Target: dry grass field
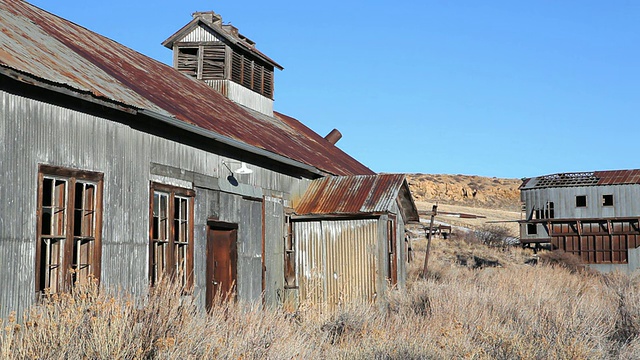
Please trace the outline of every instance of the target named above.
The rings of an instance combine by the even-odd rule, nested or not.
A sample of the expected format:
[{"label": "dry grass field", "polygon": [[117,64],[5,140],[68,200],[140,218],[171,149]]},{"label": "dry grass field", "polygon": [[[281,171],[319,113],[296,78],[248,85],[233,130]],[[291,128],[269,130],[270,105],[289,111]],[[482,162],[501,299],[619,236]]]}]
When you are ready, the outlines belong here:
[{"label": "dry grass field", "polygon": [[324,313],[313,305],[304,304],[295,314],[279,310],[265,310],[258,304],[220,303],[208,315],[198,310],[189,297],[181,297],[177,288],[167,285],[156,288],[146,299],[133,299],[125,294],[115,294],[89,286],[70,295],[55,296],[24,314],[3,320],[0,338],[0,357],[4,359],[266,359],[307,359],[316,358],[339,359],[636,359],[640,351],[640,278],[621,274],[599,275],[563,265],[562,258],[553,265],[544,264],[544,256],[540,255],[538,265],[527,264],[535,257],[530,253],[514,247],[488,247],[467,234],[464,238],[433,239],[429,271],[425,279],[419,277],[425,247],[423,240],[415,240],[416,256],[411,266],[409,287],[405,290],[390,289],[388,304],[352,304],[341,306],[336,313]]},{"label": "dry grass field", "polygon": [[[420,276],[427,242],[419,227],[413,231],[414,258],[410,265],[407,289],[390,289],[385,302],[342,305],[335,313],[326,313],[311,304],[304,304],[294,313],[278,309],[263,309],[260,304],[220,303],[207,314],[198,309],[189,297],[181,296],[179,289],[169,284],[157,287],[145,299],[88,286],[71,294],[55,296],[26,312],[3,320],[0,332],[0,359],[369,359],[637,359],[640,353],[640,277],[621,274],[602,275],[583,270],[571,257],[553,253],[534,254],[522,249],[487,240],[482,234],[490,233],[506,236],[502,228],[480,223],[469,228],[486,231],[457,231],[448,239],[433,237],[428,274]],[[490,213],[472,205],[454,204],[447,211],[471,211],[489,218]],[[505,215],[496,208],[495,218],[512,216],[511,212]]]}]

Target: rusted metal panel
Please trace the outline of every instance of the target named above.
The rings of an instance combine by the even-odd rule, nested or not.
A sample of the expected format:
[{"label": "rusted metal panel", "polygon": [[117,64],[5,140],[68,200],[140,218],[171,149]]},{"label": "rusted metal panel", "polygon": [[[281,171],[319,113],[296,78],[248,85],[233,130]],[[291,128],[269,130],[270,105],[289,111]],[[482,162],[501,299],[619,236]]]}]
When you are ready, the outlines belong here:
[{"label": "rusted metal panel", "polygon": [[[229,100],[202,82],[188,77],[169,67],[86,29],[20,1],[0,2],[0,21],[3,25],[3,30],[0,34],[0,68],[10,68],[33,76],[46,82],[62,85],[73,91],[138,109],[160,113],[201,128],[267,151],[313,166],[335,175],[374,174],[371,170],[334,146],[297,121],[283,121],[280,117],[271,118],[269,122],[259,121],[242,107]],[[287,131],[282,130],[282,124],[287,124]]]},{"label": "rusted metal panel", "polygon": [[[334,215],[343,214],[372,214],[389,212],[394,209],[401,190],[406,184],[404,174],[380,174],[367,176],[331,177],[317,179],[312,182],[302,198],[295,207],[295,212],[300,215],[315,214],[313,215],[330,214]],[[408,208],[407,213],[412,215],[408,220],[417,220],[417,212],[409,192],[402,192],[404,196],[408,197],[407,201],[401,202]]]},{"label": "rusted metal panel", "polygon": [[308,301],[325,305],[330,309],[334,309],[338,304],[355,301],[363,301],[370,302],[375,300],[379,281],[378,254],[379,250],[378,221],[374,219],[363,219],[359,220],[339,220],[294,222],[294,234],[297,245],[297,260],[298,278],[300,289],[300,298],[302,302]]}]

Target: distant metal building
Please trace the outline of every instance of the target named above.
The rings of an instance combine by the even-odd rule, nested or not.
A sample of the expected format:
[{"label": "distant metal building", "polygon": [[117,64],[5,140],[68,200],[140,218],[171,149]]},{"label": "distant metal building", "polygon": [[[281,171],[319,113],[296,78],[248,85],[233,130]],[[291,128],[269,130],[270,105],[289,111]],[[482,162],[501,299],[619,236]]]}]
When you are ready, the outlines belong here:
[{"label": "distant metal building", "polygon": [[554,174],[524,179],[520,187],[525,217],[520,223],[521,243],[526,246],[549,244],[554,249],[559,249],[579,256],[583,262],[593,268],[604,271],[616,269],[624,271],[633,271],[640,266],[640,170],[620,170]]},{"label": "distant metal building", "polygon": [[[327,220],[325,211],[303,211],[305,218],[295,212],[321,179],[337,179],[336,190],[327,200],[318,199],[318,206],[350,193],[351,186],[365,177],[377,183],[371,197],[374,207],[362,206],[330,226],[340,236],[340,250],[332,250],[331,263],[352,272],[332,271],[357,287],[379,295],[387,275],[383,252],[397,251],[397,283],[404,284],[404,249],[398,245],[388,250],[389,235],[402,233],[405,222],[415,218],[415,209],[402,175],[378,175],[335,146],[336,134],[323,138],[294,118],[272,111],[274,69],[282,67],[255,49],[255,44],[229,26],[223,26],[215,13],[196,13],[192,22],[164,43],[174,50],[177,70],[20,0],[0,0],[0,174],[0,318],[13,310],[21,312],[46,291],[67,291],[79,282],[95,279],[105,288],[123,288],[135,294],[143,294],[165,275],[171,275],[193,293],[202,307],[209,306],[216,295],[224,292],[244,301],[262,301],[269,306],[283,305],[286,296],[300,298],[294,285],[302,275],[290,272],[290,266],[305,269],[301,255],[314,230],[304,231],[297,223]],[[354,253],[348,244],[375,249],[375,274],[361,248]],[[362,278],[352,275],[361,271],[370,274]],[[382,231],[380,221],[386,222],[389,230]],[[316,297],[315,301],[333,301],[327,297]],[[368,193],[363,186],[356,193]],[[292,253],[300,258],[292,263]]]}]

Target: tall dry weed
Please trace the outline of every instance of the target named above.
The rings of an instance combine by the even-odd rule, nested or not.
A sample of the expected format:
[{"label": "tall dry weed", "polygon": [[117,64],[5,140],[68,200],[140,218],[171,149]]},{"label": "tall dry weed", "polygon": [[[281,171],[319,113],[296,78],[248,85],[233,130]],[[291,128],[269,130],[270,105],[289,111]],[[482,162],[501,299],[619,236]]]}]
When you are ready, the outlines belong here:
[{"label": "tall dry weed", "polygon": [[[338,359],[445,359],[460,358],[485,359],[634,359],[640,350],[640,277],[622,274],[598,275],[545,265],[532,266],[512,264],[502,268],[472,269],[434,259],[433,268],[439,275],[411,281],[407,290],[390,289],[386,294],[387,303],[341,302],[332,313],[324,306],[305,303],[292,314],[279,309],[266,311],[261,304],[218,301],[208,313],[198,307],[193,296],[183,294],[178,286],[167,283],[152,289],[146,297],[135,299],[123,293],[97,289],[94,285],[75,289],[72,294],[53,295],[25,313],[21,320],[14,316],[3,321],[0,339],[0,357],[10,359],[42,358],[89,359],[302,359],[315,358]],[[440,256],[454,250],[440,250]],[[494,256],[504,256],[501,249]]]}]

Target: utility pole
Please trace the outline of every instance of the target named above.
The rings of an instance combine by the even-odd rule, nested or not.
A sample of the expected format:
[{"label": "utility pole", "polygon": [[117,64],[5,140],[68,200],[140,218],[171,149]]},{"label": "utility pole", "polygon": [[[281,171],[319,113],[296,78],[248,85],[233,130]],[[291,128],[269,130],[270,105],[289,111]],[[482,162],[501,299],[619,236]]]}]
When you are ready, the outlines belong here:
[{"label": "utility pole", "polygon": [[426,278],[427,274],[428,267],[428,263],[430,252],[431,240],[433,228],[434,218],[437,214],[437,204],[435,204],[432,208],[430,223],[429,230],[427,234],[427,241],[428,239],[427,245],[424,264],[422,275],[423,278]]}]

